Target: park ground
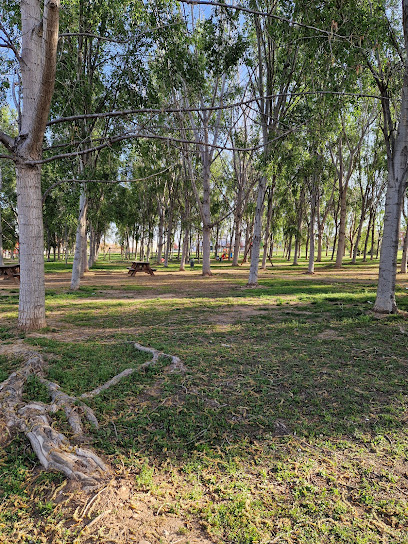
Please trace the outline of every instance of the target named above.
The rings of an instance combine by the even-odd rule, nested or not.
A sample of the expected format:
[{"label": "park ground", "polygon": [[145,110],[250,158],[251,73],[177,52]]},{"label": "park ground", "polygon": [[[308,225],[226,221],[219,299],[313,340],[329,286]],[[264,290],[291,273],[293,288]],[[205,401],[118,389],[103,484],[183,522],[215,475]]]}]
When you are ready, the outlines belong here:
[{"label": "park ground", "polygon": [[[181,357],[185,372],[169,372],[167,359],[130,376],[89,402],[101,424],[99,429],[87,427],[87,443],[112,466],[112,473],[99,489],[86,493],[59,474],[42,471],[24,436],[10,436],[0,454],[0,542],[9,544],[116,543],[160,544],[261,543],[408,543],[408,290],[408,275],[398,275],[397,300],[401,313],[390,317],[373,314],[378,261],[348,265],[337,271],[329,261],[317,265],[314,276],[305,275],[305,261],[295,268],[279,258],[267,271],[260,271],[259,288],[247,289],[248,266],[234,268],[227,262],[214,264],[212,278],[201,278],[199,269],[178,272],[178,263],[158,269],[154,277],[144,274],[128,277],[125,261],[99,261],[75,294],[69,291],[69,264],[46,263],[47,329],[25,335],[17,331],[18,286],[0,280],[0,382],[21,364],[28,349],[40,351],[47,360],[47,375],[69,394],[80,395],[127,368],[141,365],[149,356],[134,349],[132,341]],[[33,378],[26,387],[25,400],[49,400],[40,382]],[[56,413],[54,426],[71,437],[64,414]]]}]

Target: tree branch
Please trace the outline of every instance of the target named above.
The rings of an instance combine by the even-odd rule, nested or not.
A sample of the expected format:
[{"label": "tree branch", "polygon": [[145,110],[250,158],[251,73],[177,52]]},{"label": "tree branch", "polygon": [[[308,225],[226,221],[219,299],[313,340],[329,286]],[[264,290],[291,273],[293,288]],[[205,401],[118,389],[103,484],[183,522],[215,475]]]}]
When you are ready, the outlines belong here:
[{"label": "tree branch", "polygon": [[0,141],[8,151],[13,152],[14,144],[15,143],[14,138],[11,137],[7,134],[0,130]]},{"label": "tree branch", "polygon": [[64,183],[103,183],[108,184],[131,183],[142,182],[162,174],[174,167],[178,164],[175,163],[164,169],[159,172],[149,175],[143,178],[136,179],[116,180],[107,180],[87,179],[89,180],[81,179],[67,179],[56,182],[49,187],[45,192],[43,196],[42,202],[44,202],[49,193],[56,187]]},{"label": "tree branch", "polygon": [[36,105],[34,118],[28,138],[27,147],[32,151],[37,152],[41,151],[37,147],[42,145],[42,140],[47,124],[52,96],[54,91],[56,67],[56,56],[58,41],[59,15],[60,0],[49,0],[45,2],[43,20],[44,29],[43,33],[44,55],[44,59],[43,70]]},{"label": "tree branch", "polygon": [[185,3],[191,5],[205,5],[217,7],[221,7],[225,9],[232,9],[254,15],[265,17],[287,23],[291,27],[298,27],[312,30],[331,38],[335,37],[347,41],[356,48],[361,49],[362,48],[354,44],[351,37],[338,34],[332,32],[332,29],[329,31],[316,27],[302,23],[271,13],[270,11],[266,12],[251,9],[241,5],[234,5],[216,1],[204,0],[180,0],[181,3]]},{"label": "tree branch", "polygon": [[18,61],[21,61],[21,58],[17,49],[14,45],[10,36],[6,30],[3,24],[0,21],[0,28],[6,37],[6,39],[4,42],[4,46],[2,45],[0,47],[5,47],[13,51],[13,52],[15,56]]},{"label": "tree branch", "polygon": [[154,108],[143,108],[131,110],[126,110],[89,114],[82,114],[58,118],[52,120],[47,123],[48,126],[65,122],[87,119],[91,119],[111,117],[123,117],[128,115],[143,114],[152,114],[175,113],[191,112],[214,111],[231,109],[258,101],[262,98],[265,99],[274,99],[283,96],[288,96],[293,97],[325,94],[344,97],[348,96],[360,98],[371,98],[381,100],[381,96],[362,93],[352,93],[319,90],[315,91],[307,91],[295,93],[290,92],[273,94],[262,97],[257,96],[230,104],[216,106],[212,106],[177,108],[172,107]]}]

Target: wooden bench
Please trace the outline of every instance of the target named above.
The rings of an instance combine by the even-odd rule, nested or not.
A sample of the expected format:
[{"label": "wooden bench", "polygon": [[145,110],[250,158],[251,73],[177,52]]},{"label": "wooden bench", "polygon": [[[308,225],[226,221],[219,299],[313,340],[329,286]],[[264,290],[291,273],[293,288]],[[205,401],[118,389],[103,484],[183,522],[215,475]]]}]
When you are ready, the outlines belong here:
[{"label": "wooden bench", "polygon": [[138,272],[144,272],[153,276],[155,271],[158,269],[152,269],[149,262],[136,261],[134,262],[133,262],[131,267],[127,267],[129,275],[133,276]]},{"label": "wooden bench", "polygon": [[12,279],[15,283],[20,281],[20,267],[19,263],[14,265],[4,265],[0,266],[0,274],[2,277],[3,275],[5,280]]}]

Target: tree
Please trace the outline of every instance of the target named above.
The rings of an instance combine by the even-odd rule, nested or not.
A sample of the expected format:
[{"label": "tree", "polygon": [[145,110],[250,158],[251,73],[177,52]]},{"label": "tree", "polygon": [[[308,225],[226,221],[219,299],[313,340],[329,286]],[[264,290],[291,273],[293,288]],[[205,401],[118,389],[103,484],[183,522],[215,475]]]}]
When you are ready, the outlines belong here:
[{"label": "tree", "polygon": [[394,40],[394,44],[400,57],[404,62],[404,67],[400,109],[398,120],[393,119],[391,97],[392,91],[391,82],[387,80],[387,74],[384,63],[379,54],[374,55],[377,61],[376,67],[371,59],[367,57],[367,62],[381,95],[381,102],[383,113],[383,129],[387,154],[388,175],[384,219],[384,226],[380,257],[379,276],[376,301],[374,307],[375,311],[386,313],[395,313],[397,309],[395,298],[395,289],[397,266],[397,257],[399,241],[399,229],[402,203],[407,181],[408,167],[407,152],[408,136],[408,0],[402,0],[402,24],[404,40],[403,52],[398,46],[398,42]]},{"label": "tree", "polygon": [[20,69],[21,79],[22,106],[19,115],[19,132],[16,139],[0,130],[0,140],[15,163],[17,180],[17,197],[20,249],[20,268],[19,327],[24,330],[37,329],[45,326],[45,289],[44,285],[43,234],[41,179],[41,167],[38,163],[42,156],[43,141],[55,83],[56,59],[58,36],[60,0],[44,0],[42,10],[39,0],[26,0],[20,4],[21,16],[21,55],[13,45]]}]

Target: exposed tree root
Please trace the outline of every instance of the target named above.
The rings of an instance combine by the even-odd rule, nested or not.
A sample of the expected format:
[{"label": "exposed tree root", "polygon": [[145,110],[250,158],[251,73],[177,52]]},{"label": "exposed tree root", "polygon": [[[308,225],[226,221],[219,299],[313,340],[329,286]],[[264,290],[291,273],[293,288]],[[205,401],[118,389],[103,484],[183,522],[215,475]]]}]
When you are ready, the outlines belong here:
[{"label": "exposed tree root", "polygon": [[[79,399],[92,398],[111,387],[127,376],[156,363],[161,356],[171,358],[170,372],[184,372],[185,368],[178,357],[167,355],[152,348],[133,343],[135,348],[153,355],[152,359],[135,368],[126,369],[92,391],[82,394],[79,398],[68,395],[60,390],[59,385],[44,378],[45,363],[40,354],[31,352],[28,359],[20,369],[9,376],[4,382],[0,383],[0,416],[3,420],[0,424],[0,428],[11,434],[13,430],[24,433],[29,440],[40,462],[45,469],[60,471],[69,478],[78,481],[87,489],[99,485],[109,473],[107,465],[91,450],[70,444],[66,436],[55,430],[49,420],[49,415],[63,409],[73,432],[79,442],[83,433],[81,417],[85,416],[92,424],[98,427],[98,422],[93,410]],[[51,398],[51,404],[39,402],[24,403],[23,398],[25,384],[30,375],[35,375],[47,388]]]}]

